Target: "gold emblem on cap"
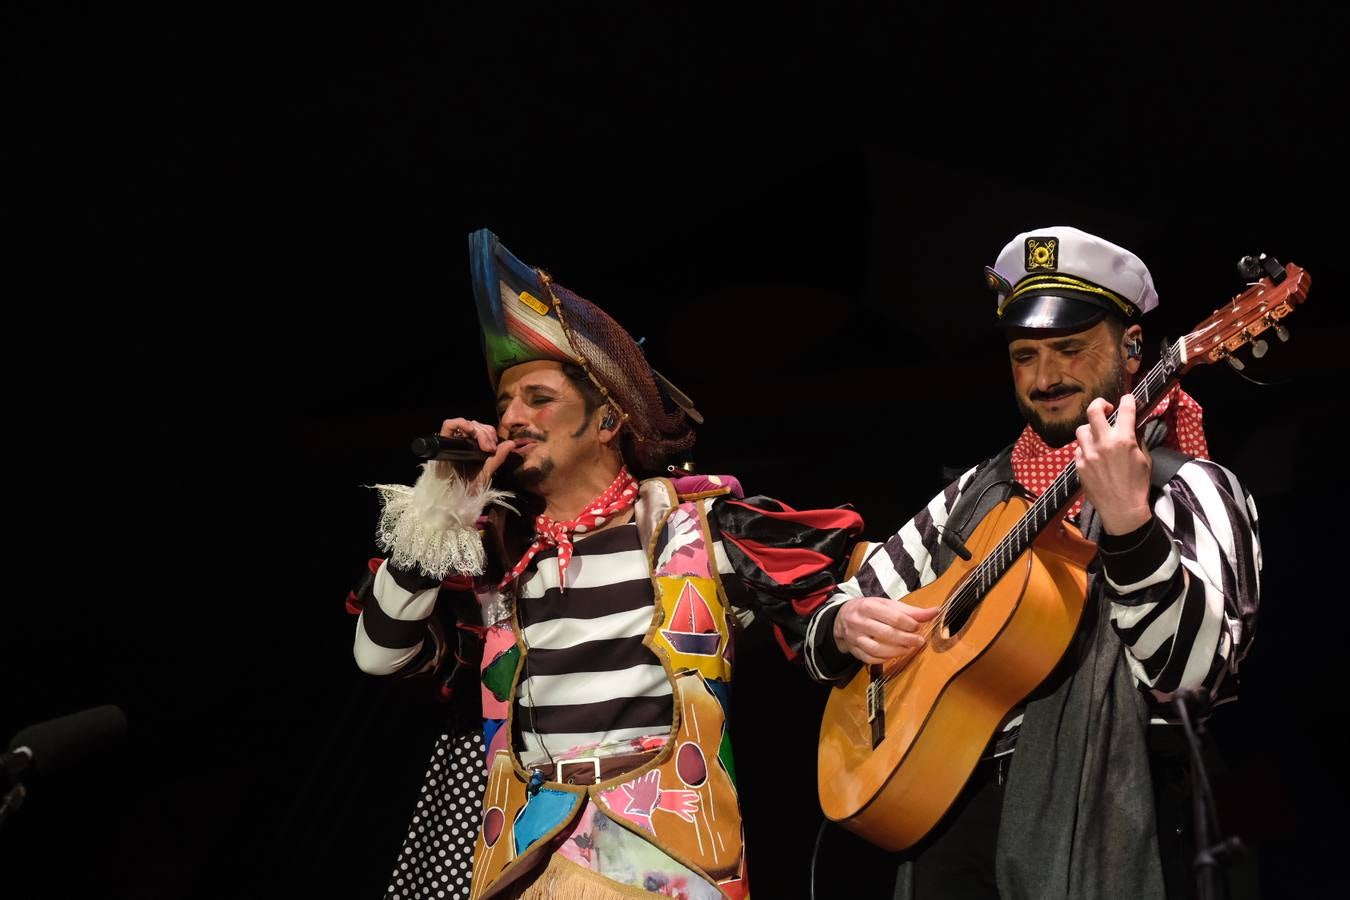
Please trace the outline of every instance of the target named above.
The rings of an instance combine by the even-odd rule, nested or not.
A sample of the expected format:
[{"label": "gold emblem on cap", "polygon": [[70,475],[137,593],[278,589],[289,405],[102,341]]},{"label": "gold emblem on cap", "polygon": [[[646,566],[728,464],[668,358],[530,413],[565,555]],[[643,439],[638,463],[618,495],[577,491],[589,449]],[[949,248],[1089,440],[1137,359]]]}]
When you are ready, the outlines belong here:
[{"label": "gold emblem on cap", "polygon": [[527,291],[522,291],[519,295],[519,300],[524,304],[541,316],[547,316],[549,312],[549,306],[544,303],[532,295]]},{"label": "gold emblem on cap", "polygon": [[1026,239],[1025,268],[1027,272],[1040,271],[1055,271],[1057,267],[1057,239],[1053,237],[1034,237]]}]

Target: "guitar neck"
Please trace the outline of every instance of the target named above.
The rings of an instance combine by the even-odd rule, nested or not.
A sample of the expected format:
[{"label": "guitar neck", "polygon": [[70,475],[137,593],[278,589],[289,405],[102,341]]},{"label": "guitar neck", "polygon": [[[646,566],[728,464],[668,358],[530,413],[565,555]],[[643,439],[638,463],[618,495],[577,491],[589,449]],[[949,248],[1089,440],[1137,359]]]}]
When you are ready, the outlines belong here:
[{"label": "guitar neck", "polygon": [[[981,597],[993,586],[1012,564],[1032,543],[1078,496],[1081,486],[1075,465],[1069,464],[1056,478],[1045,492],[1036,499],[1020,521],[979,566],[971,585]],[[1136,386],[1132,392],[1136,400],[1136,419],[1140,432],[1147,416],[1177,380],[1180,372],[1186,365],[1181,355],[1182,344],[1178,342],[1164,348],[1162,358]],[[1113,410],[1107,421],[1114,425],[1119,410]]]}]

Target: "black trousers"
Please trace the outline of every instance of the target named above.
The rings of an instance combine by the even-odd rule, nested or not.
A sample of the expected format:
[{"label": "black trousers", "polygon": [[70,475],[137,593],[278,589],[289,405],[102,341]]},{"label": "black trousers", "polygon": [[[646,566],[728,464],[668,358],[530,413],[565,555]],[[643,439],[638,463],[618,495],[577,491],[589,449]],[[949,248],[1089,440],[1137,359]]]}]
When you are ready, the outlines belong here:
[{"label": "black trousers", "polygon": [[945,898],[949,900],[998,900],[995,876],[995,855],[1003,795],[1009,757],[980,761],[962,793],[944,818],[912,853],[914,865],[914,897],[918,900]]}]

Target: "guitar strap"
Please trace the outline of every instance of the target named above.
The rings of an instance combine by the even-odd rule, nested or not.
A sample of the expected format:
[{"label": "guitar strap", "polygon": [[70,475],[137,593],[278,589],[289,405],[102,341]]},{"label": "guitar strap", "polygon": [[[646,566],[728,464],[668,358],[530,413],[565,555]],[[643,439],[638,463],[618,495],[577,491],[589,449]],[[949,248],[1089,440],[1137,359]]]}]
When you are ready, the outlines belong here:
[{"label": "guitar strap", "polygon": [[[979,464],[973,477],[947,519],[946,531],[963,543],[974,529],[993,508],[1021,490],[1014,478],[1010,458],[1013,445],[1010,444],[994,456]],[[1150,484],[1154,491],[1160,490],[1192,456],[1171,448],[1159,446],[1166,435],[1166,429],[1159,420],[1154,420],[1144,429],[1144,441],[1153,459]],[[935,574],[940,576],[956,557],[954,551],[940,540],[933,550],[932,563]],[[960,472],[951,474],[954,479]]]},{"label": "guitar strap", "polygon": [[[979,464],[973,477],[947,518],[946,531],[964,543],[974,529],[993,508],[1021,489],[1014,480],[1010,458],[1013,445],[1010,444],[994,456]],[[939,540],[932,553],[932,564],[935,575],[941,576],[955,559],[955,552],[946,544]]]}]

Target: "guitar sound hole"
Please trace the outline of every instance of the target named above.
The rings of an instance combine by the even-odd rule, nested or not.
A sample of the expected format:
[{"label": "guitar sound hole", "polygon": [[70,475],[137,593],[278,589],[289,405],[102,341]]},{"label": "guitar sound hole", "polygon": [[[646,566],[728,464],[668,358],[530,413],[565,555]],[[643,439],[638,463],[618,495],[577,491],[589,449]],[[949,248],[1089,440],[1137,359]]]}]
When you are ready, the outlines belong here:
[{"label": "guitar sound hole", "polygon": [[962,600],[955,603],[943,617],[943,634],[948,637],[959,633],[968,621],[976,608],[976,604]]}]

